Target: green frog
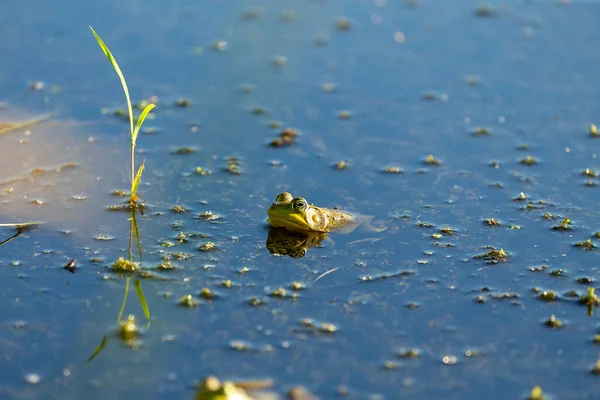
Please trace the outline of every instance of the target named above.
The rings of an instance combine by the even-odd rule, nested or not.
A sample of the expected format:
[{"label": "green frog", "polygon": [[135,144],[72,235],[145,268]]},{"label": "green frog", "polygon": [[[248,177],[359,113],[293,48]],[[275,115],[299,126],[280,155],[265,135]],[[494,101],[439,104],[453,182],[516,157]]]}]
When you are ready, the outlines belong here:
[{"label": "green frog", "polygon": [[336,208],[330,209],[318,207],[308,203],[306,199],[301,197],[294,197],[288,192],[283,192],[278,195],[275,201],[269,208],[267,212],[269,217],[267,221],[272,227],[277,227],[284,228],[292,232],[309,232],[326,233],[338,231],[350,232],[356,228],[362,221],[356,216],[347,212],[341,211]]}]

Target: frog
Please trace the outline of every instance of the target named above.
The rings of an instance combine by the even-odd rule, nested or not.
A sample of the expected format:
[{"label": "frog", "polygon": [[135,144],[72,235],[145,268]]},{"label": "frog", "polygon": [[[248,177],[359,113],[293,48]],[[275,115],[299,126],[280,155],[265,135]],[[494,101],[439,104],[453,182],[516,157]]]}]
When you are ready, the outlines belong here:
[{"label": "frog", "polygon": [[293,197],[291,193],[287,192],[283,192],[278,195],[267,211],[268,216],[267,223],[272,227],[284,228],[291,232],[301,232],[326,233],[342,231],[348,233],[354,230],[357,226],[361,224],[363,218],[349,212],[343,211],[336,208],[330,209],[316,206],[309,203],[304,197]]}]

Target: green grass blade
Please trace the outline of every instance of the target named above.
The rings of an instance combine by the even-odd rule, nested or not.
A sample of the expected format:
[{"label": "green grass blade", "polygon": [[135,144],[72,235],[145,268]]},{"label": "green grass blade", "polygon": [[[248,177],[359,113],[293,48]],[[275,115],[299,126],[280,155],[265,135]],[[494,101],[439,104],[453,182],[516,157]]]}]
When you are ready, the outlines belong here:
[{"label": "green grass blade", "polygon": [[139,279],[134,281],[134,286],[139,300],[145,316],[148,321],[150,318],[150,312],[144,295],[141,287],[141,283]]},{"label": "green grass blade", "polygon": [[142,174],[145,167],[145,161],[143,161],[143,162],[140,166],[136,174],[134,181],[132,182],[131,195],[132,198],[136,196],[137,191],[139,184],[140,183]]},{"label": "green grass blade", "polygon": [[99,36],[94,30],[90,25],[89,27],[101,48],[113,67],[120,79],[122,84],[127,101],[128,110],[130,119],[130,133],[133,138],[134,127],[133,120],[133,112],[130,98],[128,88],[126,83],[125,78],[116,60],[112,54],[109,49]]},{"label": "green grass blade", "polygon": [[133,132],[132,139],[132,147],[135,148],[137,137],[143,123],[147,116],[150,112],[155,106],[155,104],[151,103],[144,108],[137,120],[135,128]]},{"label": "green grass blade", "polygon": [[129,275],[126,280],[126,284],[124,296],[117,320],[117,324],[121,322],[124,311],[128,296],[129,292],[130,283],[131,275]]},{"label": "green grass blade", "polygon": [[[140,259],[140,262],[142,262],[143,254],[142,249],[139,232],[137,222],[135,209],[131,210],[131,229],[133,233],[133,237],[135,238]],[[130,245],[131,247],[131,242]]]},{"label": "green grass blade", "polygon": [[93,354],[89,357],[85,364],[87,364],[89,363],[101,352],[108,342],[108,336],[104,336],[102,339],[102,340],[98,347],[94,350]]},{"label": "green grass blade", "polygon": [[17,233],[16,233],[10,237],[0,242],[0,246],[2,246],[8,243],[20,235],[23,232],[20,230],[18,230]]}]

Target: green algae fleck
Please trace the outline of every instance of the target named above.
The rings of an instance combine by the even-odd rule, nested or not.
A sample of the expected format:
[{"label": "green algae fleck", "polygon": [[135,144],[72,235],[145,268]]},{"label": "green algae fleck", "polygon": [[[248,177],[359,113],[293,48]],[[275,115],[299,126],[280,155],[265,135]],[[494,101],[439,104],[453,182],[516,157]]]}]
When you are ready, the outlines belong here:
[{"label": "green algae fleck", "polygon": [[583,304],[589,306],[595,306],[599,304],[600,304],[600,300],[596,294],[595,293],[595,289],[592,287],[588,287],[588,291],[587,295],[582,295],[579,300],[580,304]]},{"label": "green algae fleck", "polygon": [[211,251],[216,249],[217,247],[215,243],[210,241],[208,242],[206,242],[200,245],[198,248],[199,251]]},{"label": "green algae fleck", "polygon": [[396,166],[392,165],[394,166],[389,166],[382,169],[383,174],[384,173],[391,174],[403,174],[404,172],[402,168],[398,166]]},{"label": "green algae fleck", "polygon": [[539,386],[535,386],[531,391],[530,395],[528,396],[527,400],[545,400],[545,396],[544,395],[541,387]]},{"label": "green algae fleck", "polygon": [[203,288],[199,295],[201,297],[205,299],[214,299],[217,297],[216,293],[208,288]]},{"label": "green algae fleck", "polygon": [[171,212],[172,211],[176,213],[186,213],[190,210],[187,207],[179,205],[175,205],[171,208]]},{"label": "green algae fleck", "polygon": [[429,154],[428,156],[423,159],[423,162],[428,165],[440,166],[442,163],[439,159],[435,158],[432,154]]},{"label": "green algae fleck", "polygon": [[532,166],[538,164],[539,162],[539,160],[530,155],[527,156],[519,161],[520,164],[528,166]]},{"label": "green algae fleck", "polygon": [[595,249],[596,246],[591,242],[591,239],[587,239],[586,241],[580,242],[576,242],[575,241],[574,246],[581,248],[585,250],[591,250]]},{"label": "green algae fleck", "polygon": [[552,314],[543,324],[553,329],[558,329],[562,328],[563,324],[559,319],[558,320],[554,314]]},{"label": "green algae fleck", "polygon": [[500,221],[497,220],[493,218],[486,218],[483,220],[486,225],[491,226],[499,226],[501,225]]},{"label": "green algae fleck", "polygon": [[134,315],[129,315],[126,320],[120,322],[119,327],[118,335],[123,341],[128,342],[134,341],[138,338],[139,330],[136,324],[136,320]]},{"label": "green algae fleck", "polygon": [[257,297],[252,297],[248,300],[248,304],[253,307],[263,306],[268,304],[262,299]]},{"label": "green algae fleck", "polygon": [[488,251],[474,256],[473,259],[481,259],[486,260],[488,264],[494,264],[500,262],[505,262],[509,260],[510,253],[501,248],[500,249],[496,249],[491,246],[487,246]]},{"label": "green algae fleck", "polygon": [[471,135],[474,136],[487,136],[491,134],[491,130],[489,128],[483,127],[476,127],[471,131]]},{"label": "green algae fleck", "polygon": [[421,350],[417,348],[401,348],[397,353],[398,357],[403,358],[418,358],[421,354]]},{"label": "green algae fleck", "polygon": [[549,291],[542,291],[539,295],[539,299],[545,301],[549,302],[557,300],[559,296],[558,297],[558,293],[551,291],[547,290]]},{"label": "green algae fleck", "polygon": [[231,280],[224,280],[221,282],[221,286],[225,288],[230,288],[234,285],[233,284]]},{"label": "green algae fleck", "polygon": [[335,24],[336,29],[343,31],[347,31],[351,29],[352,25],[350,20],[348,18],[344,17],[339,17]]},{"label": "green algae fleck", "polygon": [[561,231],[573,230],[574,228],[571,223],[570,218],[566,217],[568,218],[566,218],[558,224],[553,227],[552,229],[555,230],[563,230]]},{"label": "green algae fleck", "polygon": [[200,306],[198,301],[194,299],[192,295],[188,294],[181,297],[178,302],[178,305],[184,307],[192,308]]},{"label": "green algae fleck", "polygon": [[600,375],[600,358],[595,364],[590,371],[591,373],[596,375]]},{"label": "green algae fleck", "polygon": [[121,257],[111,265],[111,270],[115,271],[116,272],[131,272],[136,271],[139,265],[140,264],[125,259],[125,258]]}]

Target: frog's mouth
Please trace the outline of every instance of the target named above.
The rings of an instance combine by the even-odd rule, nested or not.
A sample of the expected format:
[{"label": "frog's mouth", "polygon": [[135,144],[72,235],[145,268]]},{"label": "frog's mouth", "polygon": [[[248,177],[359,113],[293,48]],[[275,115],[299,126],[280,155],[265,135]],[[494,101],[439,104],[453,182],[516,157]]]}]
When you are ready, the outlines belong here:
[{"label": "frog's mouth", "polygon": [[275,227],[282,227],[292,231],[314,231],[300,215],[294,214],[290,214],[283,218],[273,215],[269,215],[269,218],[267,220],[268,223]]}]

